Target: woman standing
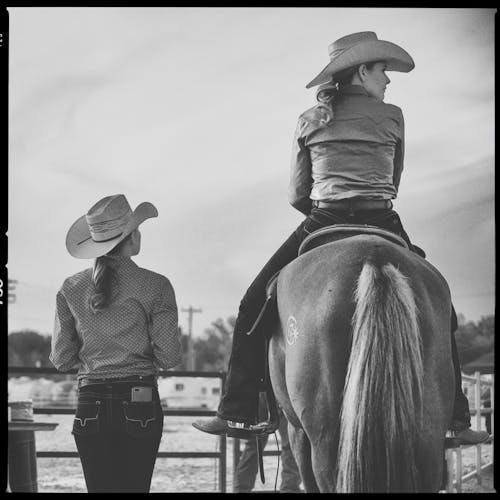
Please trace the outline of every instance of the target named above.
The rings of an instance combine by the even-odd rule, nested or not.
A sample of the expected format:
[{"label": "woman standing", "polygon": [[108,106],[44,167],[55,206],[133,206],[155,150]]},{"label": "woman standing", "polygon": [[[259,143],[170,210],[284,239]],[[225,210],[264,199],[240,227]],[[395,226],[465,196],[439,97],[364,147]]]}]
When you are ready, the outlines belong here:
[{"label": "woman standing", "polygon": [[[246,438],[274,432],[278,424],[272,420],[257,423],[258,392],[263,386],[263,371],[261,367],[265,340],[256,331],[248,335],[266,299],[266,285],[272,276],[297,257],[300,244],[311,232],[326,226],[338,224],[369,224],[391,231],[402,237],[411,249],[422,255],[411,243],[393,206],[392,200],[397,197],[403,166],[405,143],[403,114],[399,107],[383,102],[386,88],[390,81],[386,71],[410,72],[415,66],[410,55],[399,46],[387,41],[379,40],[374,32],[361,32],[344,36],[329,46],[330,63],[306,87],[311,87],[322,84],[317,95],[319,103],[300,115],[293,143],[289,195],[291,205],[307,217],[271,258],[250,286],[241,302],[233,336],[233,343],[225,390],[215,418],[207,422],[197,422],[192,425],[204,432]],[[473,442],[488,437],[469,430],[470,418],[467,401],[458,382],[453,427]],[[461,374],[455,347],[454,352],[455,373]]]},{"label": "woman standing", "polygon": [[158,393],[156,377],[159,368],[169,369],[181,362],[181,346],[178,328],[178,314],[174,291],[168,279],[160,274],[139,267],[130,259],[139,253],[141,244],[139,225],[147,219],[159,215],[152,203],[143,202],[133,211],[123,194],[102,198],[71,226],[66,238],[66,246],[71,256],[82,259],[96,259],[93,268],[86,269],[66,279],[56,296],[56,313],[50,360],[62,372],[78,367],[78,403],[72,430],[83,469],[88,492],[149,492],[152,475],[163,428],[163,414]]}]

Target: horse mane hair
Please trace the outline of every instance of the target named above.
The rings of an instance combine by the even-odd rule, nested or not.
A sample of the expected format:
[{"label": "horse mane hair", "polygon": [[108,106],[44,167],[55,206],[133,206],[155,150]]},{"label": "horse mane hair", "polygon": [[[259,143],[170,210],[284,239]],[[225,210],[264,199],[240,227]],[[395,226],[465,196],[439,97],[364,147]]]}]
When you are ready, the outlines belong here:
[{"label": "horse mane hair", "polygon": [[416,465],[416,455],[418,448],[418,437],[421,430],[423,399],[423,370],[421,338],[417,321],[417,309],[413,293],[407,278],[392,264],[379,265],[366,261],[358,278],[355,294],[355,312],[353,316],[352,344],[344,388],[344,394],[340,418],[340,438],[336,474],[336,491],[341,493],[362,492],[415,492],[418,482],[418,473]]}]

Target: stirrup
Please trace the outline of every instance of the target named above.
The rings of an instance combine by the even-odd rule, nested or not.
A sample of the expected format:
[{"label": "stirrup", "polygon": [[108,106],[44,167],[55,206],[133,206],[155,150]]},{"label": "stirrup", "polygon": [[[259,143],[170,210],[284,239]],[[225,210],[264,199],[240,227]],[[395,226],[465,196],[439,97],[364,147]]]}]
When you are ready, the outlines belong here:
[{"label": "stirrup", "polygon": [[250,439],[258,437],[263,437],[276,431],[279,424],[278,422],[268,421],[260,422],[256,424],[250,424],[238,422],[228,421],[228,425],[227,436],[242,439]]}]

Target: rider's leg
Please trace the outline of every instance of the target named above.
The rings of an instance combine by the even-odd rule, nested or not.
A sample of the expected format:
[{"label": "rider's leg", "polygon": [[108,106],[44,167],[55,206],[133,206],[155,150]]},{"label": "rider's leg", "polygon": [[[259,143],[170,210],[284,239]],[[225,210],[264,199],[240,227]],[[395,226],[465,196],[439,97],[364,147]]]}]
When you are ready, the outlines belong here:
[{"label": "rider's leg", "polygon": [[452,306],[451,333],[451,340],[452,356],[455,374],[456,385],[455,390],[455,397],[452,421],[450,425],[450,430],[454,432],[454,436],[469,444],[476,444],[486,441],[489,437],[489,433],[485,431],[479,431],[470,429],[471,425],[471,420],[469,408],[469,402],[462,389],[462,378],[459,357],[455,337],[455,332],[458,327],[457,317],[453,305]]},{"label": "rider's leg", "polygon": [[[462,391],[460,362],[456,345],[455,336],[455,332],[458,326],[455,310],[452,304],[451,327],[451,336],[452,358],[454,367],[456,383],[453,417],[450,430],[454,431],[456,436],[460,438],[465,442],[473,444],[485,441],[490,436],[484,431],[475,431],[470,429],[471,423],[468,399]],[[407,243],[410,249],[421,256],[425,258],[425,252],[412,244],[409,237],[403,227],[398,214],[393,210],[384,213],[376,214],[370,219],[369,223],[391,230],[399,234]]]},{"label": "rider's leg", "polygon": [[207,422],[197,422],[193,424],[197,429],[214,434],[221,434],[228,431],[226,420],[251,425],[256,423],[257,419],[259,390],[263,384],[264,366],[265,340],[258,330],[249,336],[247,332],[251,329],[266,299],[265,288],[272,276],[297,257],[298,249],[303,238],[303,227],[306,219],[294,232],[269,260],[250,286],[240,304],[238,315],[234,328],[231,352],[224,391],[217,413],[217,417]]}]

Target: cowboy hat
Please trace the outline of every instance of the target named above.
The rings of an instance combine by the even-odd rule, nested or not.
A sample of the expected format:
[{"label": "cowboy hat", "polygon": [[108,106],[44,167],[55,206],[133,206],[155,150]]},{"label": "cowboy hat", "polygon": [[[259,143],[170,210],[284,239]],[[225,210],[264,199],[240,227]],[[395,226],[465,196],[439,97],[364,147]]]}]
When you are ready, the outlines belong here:
[{"label": "cowboy hat", "polygon": [[146,219],[158,216],[158,212],[154,205],[148,202],[140,203],[133,212],[124,194],[119,194],[105,197],[92,206],[86,214],[78,218],[71,226],[66,237],[66,247],[69,253],[74,257],[83,259],[100,257],[108,253],[129,235]]},{"label": "cowboy hat", "polygon": [[375,32],[367,31],[350,34],[343,37],[330,44],[328,48],[330,60],[329,64],[310,82],[305,86],[308,88],[330,81],[335,75],[344,70],[368,62],[385,61],[387,65],[386,70],[391,71],[408,72],[412,70],[415,65],[413,59],[404,49],[393,43],[378,39]]}]

